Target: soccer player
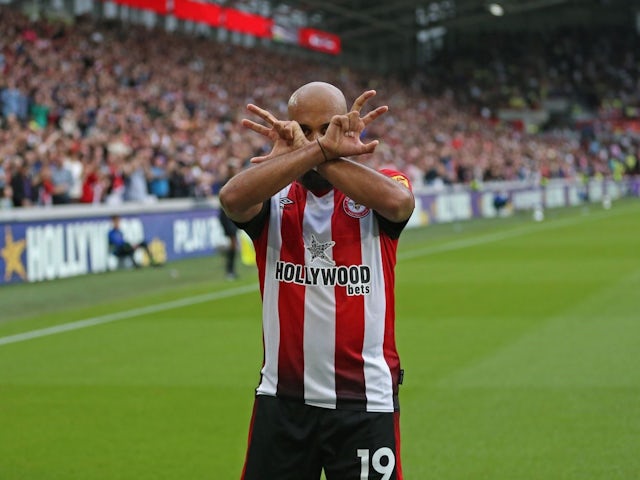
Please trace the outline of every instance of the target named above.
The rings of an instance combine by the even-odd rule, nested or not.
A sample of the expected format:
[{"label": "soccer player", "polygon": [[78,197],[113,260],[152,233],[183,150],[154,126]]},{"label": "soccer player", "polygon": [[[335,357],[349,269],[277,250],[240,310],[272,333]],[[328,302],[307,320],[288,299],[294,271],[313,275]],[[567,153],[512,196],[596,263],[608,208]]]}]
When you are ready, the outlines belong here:
[{"label": "soccer player", "polygon": [[[224,234],[228,240],[228,245],[224,251],[225,259],[225,271],[227,280],[235,280],[238,276],[236,270],[236,254],[239,249],[238,228],[234,222],[228,217],[222,208],[219,213],[219,220]],[[230,161],[227,165],[227,173],[224,182],[225,183],[237,173],[239,166],[236,159],[236,161]]]},{"label": "soccer player", "polygon": [[357,479],[401,480],[398,388],[403,379],[394,335],[394,271],[398,238],[414,209],[414,199],[407,176],[391,170],[378,171],[348,158],[373,153],[379,141],[361,142],[362,130],[389,109],[382,105],[363,116],[360,109],[377,93],[371,89],[358,97],[349,112],[343,93],[333,85],[314,81],[299,88],[288,100],[288,121],[280,121],[269,112],[250,104],[248,110],[262,119],[266,125],[245,118],[242,124],[274,142],[270,154],[251,159],[255,165],[234,176],[220,191],[220,202],[230,218],[249,234],[254,242],[263,307],[264,361],[255,399],[242,480],[318,480],[323,469],[328,480]]}]

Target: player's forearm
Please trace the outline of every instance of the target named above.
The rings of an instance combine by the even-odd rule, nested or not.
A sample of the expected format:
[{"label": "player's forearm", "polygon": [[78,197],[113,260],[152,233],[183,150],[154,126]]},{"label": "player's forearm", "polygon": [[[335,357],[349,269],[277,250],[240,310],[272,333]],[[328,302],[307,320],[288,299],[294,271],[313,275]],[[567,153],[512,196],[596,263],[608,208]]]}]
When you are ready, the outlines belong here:
[{"label": "player's forearm", "polygon": [[414,197],[410,190],[401,184],[366,166],[345,158],[341,158],[324,163],[318,167],[318,172],[340,191],[356,202],[372,209],[388,220],[396,222],[401,222],[411,217],[415,204]]},{"label": "player's forearm", "polygon": [[317,142],[311,142],[303,147],[260,163],[236,175],[227,182],[221,190],[219,195],[220,201],[228,216],[235,221],[247,221],[258,213],[263,202],[309,170],[324,161],[324,156]]}]

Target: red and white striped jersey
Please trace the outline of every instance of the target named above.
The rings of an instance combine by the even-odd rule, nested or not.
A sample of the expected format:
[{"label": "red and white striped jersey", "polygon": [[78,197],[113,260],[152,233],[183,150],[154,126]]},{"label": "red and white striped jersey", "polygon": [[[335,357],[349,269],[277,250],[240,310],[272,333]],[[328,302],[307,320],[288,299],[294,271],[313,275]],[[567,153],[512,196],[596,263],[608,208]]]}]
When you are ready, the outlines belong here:
[{"label": "red and white striped jersey", "polygon": [[[364,206],[356,204],[342,193],[334,189],[318,197],[295,181],[267,201],[260,215],[243,226],[254,241],[263,306],[264,361],[257,394],[296,398],[317,407],[383,412],[398,411],[397,395],[401,372],[395,340],[394,275],[398,237],[405,224],[395,224],[381,218]],[[383,173],[409,186],[406,176],[386,169]]]}]

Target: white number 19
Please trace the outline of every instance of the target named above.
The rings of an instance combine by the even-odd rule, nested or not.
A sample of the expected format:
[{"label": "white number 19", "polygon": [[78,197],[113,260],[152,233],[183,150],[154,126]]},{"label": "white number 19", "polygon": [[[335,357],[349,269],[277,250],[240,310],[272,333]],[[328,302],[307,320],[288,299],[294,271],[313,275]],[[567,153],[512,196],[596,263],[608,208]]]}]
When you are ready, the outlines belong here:
[{"label": "white number 19", "polygon": [[[384,474],[381,480],[389,480],[394,470],[395,464],[395,457],[393,451],[387,447],[382,447],[374,452],[371,461],[371,465],[376,472],[379,473]],[[370,455],[368,449],[358,449],[357,454],[361,461],[361,467],[360,480],[369,480],[369,461]],[[387,458],[386,464],[384,466],[381,461],[382,458]]]}]

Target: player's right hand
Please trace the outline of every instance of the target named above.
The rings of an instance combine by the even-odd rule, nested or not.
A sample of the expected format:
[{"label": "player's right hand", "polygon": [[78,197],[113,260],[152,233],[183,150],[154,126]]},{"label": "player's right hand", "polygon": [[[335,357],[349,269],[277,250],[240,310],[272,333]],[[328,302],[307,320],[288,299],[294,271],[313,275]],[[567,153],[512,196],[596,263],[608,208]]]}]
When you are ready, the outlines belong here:
[{"label": "player's right hand", "polygon": [[250,162],[255,164],[260,163],[304,146],[308,142],[298,123],[294,121],[283,121],[279,120],[271,113],[253,104],[248,104],[247,109],[261,118],[266,122],[268,126],[263,125],[248,119],[242,119],[242,125],[270,139],[273,144],[272,150],[266,155],[251,158]]}]

